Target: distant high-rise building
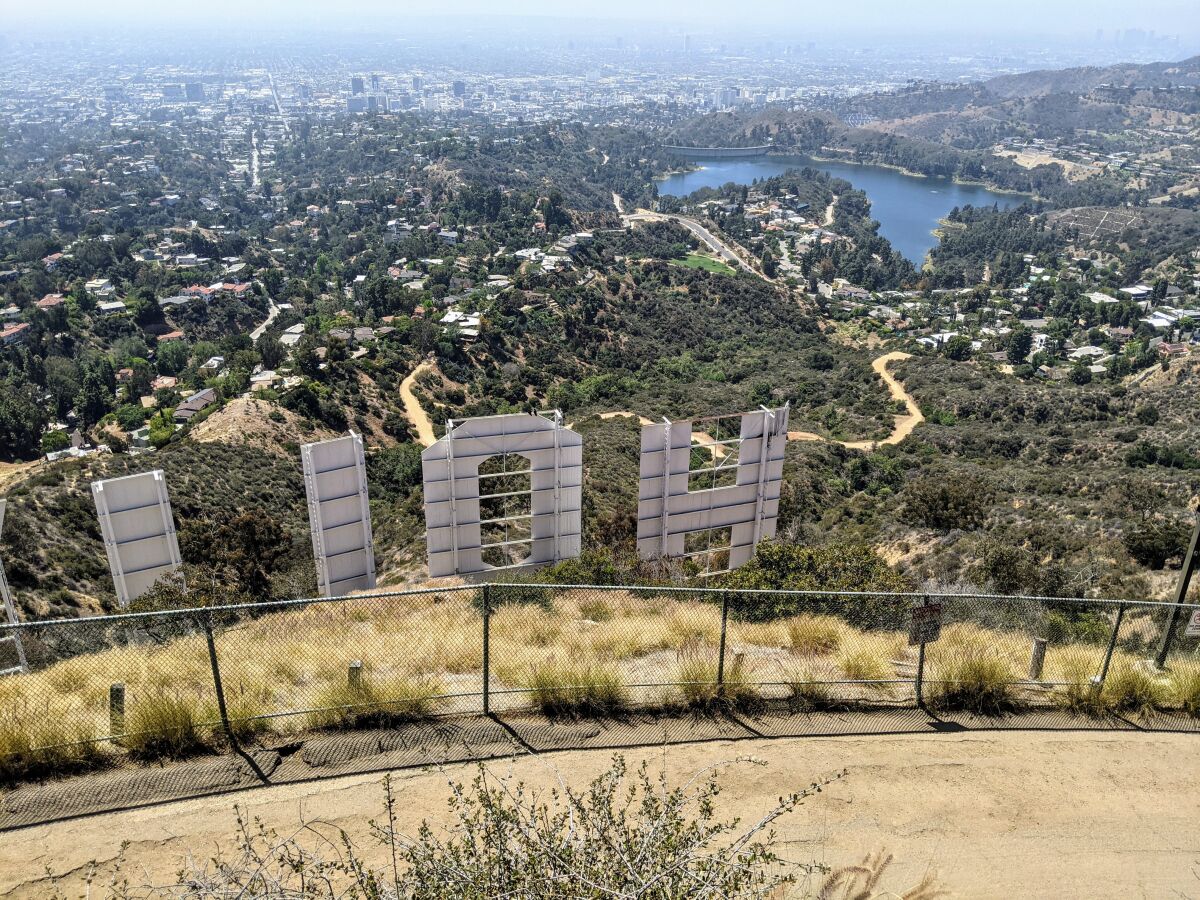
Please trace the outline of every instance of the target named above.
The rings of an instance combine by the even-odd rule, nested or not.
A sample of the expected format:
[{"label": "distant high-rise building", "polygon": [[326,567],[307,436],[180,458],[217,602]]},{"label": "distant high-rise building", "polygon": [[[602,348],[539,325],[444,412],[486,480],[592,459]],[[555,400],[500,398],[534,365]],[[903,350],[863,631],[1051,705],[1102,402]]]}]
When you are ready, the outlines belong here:
[{"label": "distant high-rise building", "polygon": [[348,113],[359,113],[367,111],[367,97],[360,95],[347,98],[346,103],[346,109]]},{"label": "distant high-rise building", "polygon": [[162,86],[162,95],[165,100],[183,100],[185,95],[183,85],[179,84],[166,84]]},{"label": "distant high-rise building", "polygon": [[714,92],[713,105],[718,109],[727,109],[732,107],[736,104],[740,91],[736,88],[723,87]]},{"label": "distant high-rise building", "polygon": [[452,84],[452,89],[453,95],[457,98],[463,98],[466,93],[466,85],[464,81],[454,81]]},{"label": "distant high-rise building", "polygon": [[185,94],[187,102],[202,102],[206,99],[203,84],[196,82],[190,82],[185,84]]},{"label": "distant high-rise building", "polygon": [[352,95],[360,95],[364,93],[364,79],[360,76],[354,76],[351,80],[351,91]]},{"label": "distant high-rise building", "polygon": [[690,53],[692,48],[692,40],[690,34],[685,34],[684,39],[684,53]]},{"label": "distant high-rise building", "polygon": [[378,93],[380,89],[380,78],[378,74],[371,74],[371,87],[373,92]]},{"label": "distant high-rise building", "polygon": [[412,78],[412,89],[419,92],[424,88],[424,81],[423,76],[415,75]]},{"label": "distant high-rise building", "polygon": [[300,99],[307,100],[312,99],[312,89],[310,85],[306,84],[300,84],[297,88],[297,94]]}]

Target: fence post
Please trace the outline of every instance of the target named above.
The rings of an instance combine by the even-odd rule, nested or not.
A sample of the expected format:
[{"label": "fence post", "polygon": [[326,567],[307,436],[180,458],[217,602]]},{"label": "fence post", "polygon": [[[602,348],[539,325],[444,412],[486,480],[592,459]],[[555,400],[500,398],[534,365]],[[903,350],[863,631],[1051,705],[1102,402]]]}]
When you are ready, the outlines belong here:
[{"label": "fence post", "polygon": [[491,585],[485,583],[481,589],[482,614],[483,618],[482,671],[482,702],[484,715],[490,715],[490,624],[491,602]]},{"label": "fence post", "polygon": [[[918,659],[915,676],[915,695],[917,708],[927,712],[923,697],[923,685],[926,650],[926,643],[923,639],[918,646]],[[930,597],[926,595],[922,597],[921,605],[926,606],[930,604]]]},{"label": "fence post", "polygon": [[352,689],[358,688],[362,682],[363,664],[361,660],[354,660],[349,664],[348,671],[348,686]]},{"label": "fence post", "polygon": [[1098,692],[1104,685],[1117,641],[1125,610],[1125,603],[1118,605],[1118,611],[1107,647],[1100,674],[1093,682],[1093,689]]},{"label": "fence post", "polygon": [[1169,613],[1158,652],[1155,658],[1155,665],[1159,670],[1164,667],[1173,640],[1173,636],[1182,608],[1185,602],[1193,573],[1197,565],[1197,553],[1200,542],[1200,517],[1198,517],[1180,574],[1175,593],[1174,604]]},{"label": "fence post", "polygon": [[1042,677],[1048,642],[1046,638],[1034,638],[1029,669],[1028,679],[1031,681],[1040,681]]},{"label": "fence post", "polygon": [[214,637],[211,622],[211,617],[206,616],[204,622],[204,628],[221,723],[226,736],[232,746],[236,748],[237,743],[230,726],[227,709],[216,651]]},{"label": "fence post", "polygon": [[728,607],[728,591],[722,591],[721,620],[717,674],[717,685],[719,694],[723,692],[725,669],[725,661],[727,637]]},{"label": "fence post", "polygon": [[114,738],[123,736],[125,732],[126,690],[124,683],[118,682],[110,685],[109,700],[110,736]]}]

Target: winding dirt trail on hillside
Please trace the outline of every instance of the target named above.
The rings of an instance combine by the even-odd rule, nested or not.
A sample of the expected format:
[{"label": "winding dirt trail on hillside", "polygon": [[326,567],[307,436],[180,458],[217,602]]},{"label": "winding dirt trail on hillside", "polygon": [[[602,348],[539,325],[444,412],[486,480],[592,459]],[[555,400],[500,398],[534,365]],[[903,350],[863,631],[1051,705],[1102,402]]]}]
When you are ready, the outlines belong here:
[{"label": "winding dirt trail on hillside", "polygon": [[[911,354],[901,351],[893,351],[876,358],[872,363],[872,368],[885,383],[893,400],[904,402],[906,412],[895,416],[893,430],[887,437],[879,440],[837,441],[815,433],[803,431],[788,431],[788,439],[795,441],[820,441],[839,444],[849,449],[872,450],[879,446],[898,444],[910,435],[916,427],[925,420],[917,404],[902,383],[886,369],[891,363],[911,358]],[[601,419],[626,418],[636,419],[641,426],[656,424],[652,420],[630,411],[613,411],[599,414]],[[719,445],[712,448],[718,458],[725,456],[725,448]],[[700,432],[695,435],[703,442],[713,440],[707,433]],[[567,427],[575,427],[573,423]]]},{"label": "winding dirt trail on hillside", "polygon": [[434,367],[428,360],[420,364],[401,382],[400,389],[401,399],[404,405],[407,417],[417,432],[417,438],[422,447],[430,447],[436,442],[432,422],[429,416],[421,406],[413,391],[413,385],[418,377],[428,371],[433,371]]},{"label": "winding dirt trail on hillside", "polygon": [[822,441],[839,444],[849,449],[862,450],[872,450],[879,446],[898,444],[910,435],[916,427],[925,420],[919,407],[900,381],[886,369],[893,362],[911,358],[911,354],[901,351],[893,351],[879,357],[873,361],[872,368],[885,383],[893,400],[904,402],[906,413],[895,416],[893,430],[888,436],[880,440],[844,441],[836,441],[811,432],[795,431],[788,432],[788,440],[805,441]]},{"label": "winding dirt trail on hillside", "polygon": [[[924,421],[924,417],[915,401],[897,378],[886,369],[891,363],[911,358],[911,354],[901,351],[893,351],[876,358],[872,363],[872,368],[885,383],[893,400],[904,402],[906,413],[895,416],[893,431],[882,440],[836,441],[815,433],[802,431],[788,431],[788,439],[796,441],[821,441],[840,444],[850,449],[872,450],[879,446],[898,444],[910,435],[916,427]],[[417,430],[419,442],[426,448],[436,441],[431,421],[413,393],[412,385],[423,372],[434,370],[430,362],[423,362],[401,383],[400,390],[407,416]],[[604,420],[619,418],[635,419],[641,427],[655,424],[651,419],[628,410],[602,412],[598,416]],[[727,452],[726,446],[714,444],[710,449],[716,459],[723,458]],[[695,432],[695,438],[704,443],[711,443],[715,438],[704,432]],[[566,427],[574,429],[575,423],[571,422]]]}]

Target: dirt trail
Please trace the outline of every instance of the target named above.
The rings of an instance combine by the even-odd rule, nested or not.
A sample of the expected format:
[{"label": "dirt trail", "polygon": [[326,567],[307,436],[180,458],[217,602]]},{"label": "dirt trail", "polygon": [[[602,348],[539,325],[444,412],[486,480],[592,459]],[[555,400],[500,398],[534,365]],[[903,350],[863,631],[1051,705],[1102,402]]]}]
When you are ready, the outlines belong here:
[{"label": "dirt trail", "polygon": [[421,406],[412,389],[416,379],[425,372],[434,370],[433,365],[427,361],[418,365],[402,382],[400,386],[400,394],[408,418],[416,430],[418,443],[423,447],[428,447],[436,442],[432,423],[428,415]]},{"label": "dirt trail", "polygon": [[879,357],[873,361],[872,368],[884,381],[892,398],[904,403],[906,410],[905,414],[895,416],[893,431],[886,437],[878,441],[868,440],[847,442],[843,441],[833,441],[815,433],[799,431],[789,431],[788,436],[789,440],[804,441],[824,441],[840,444],[850,449],[871,450],[879,446],[898,444],[911,434],[916,427],[924,421],[924,417],[914,399],[907,392],[902,383],[886,369],[890,363],[910,358],[911,354],[900,351],[893,351]]},{"label": "dirt trail", "polygon": [[[606,420],[617,418],[627,418],[636,419],[640,427],[657,424],[650,419],[630,411],[611,411],[599,414],[600,418]],[[726,445],[714,444],[707,448],[716,459],[722,459],[727,455],[728,449]],[[711,443],[716,439],[706,432],[693,432],[693,437],[702,443]],[[574,423],[570,423],[567,427],[574,428]]]},{"label": "dirt trail", "polygon": [[[887,366],[893,362],[911,358],[911,354],[901,351],[893,351],[876,358],[872,363],[872,367],[885,383],[892,398],[904,402],[906,414],[895,416],[893,432],[881,440],[835,441],[815,433],[802,431],[788,431],[788,439],[795,441],[823,441],[840,444],[850,449],[863,450],[872,450],[879,446],[898,444],[911,434],[916,427],[924,421],[924,417],[914,399],[907,392],[902,383],[887,370]],[[648,418],[629,411],[613,411],[599,414],[601,419],[626,418],[636,419],[641,427],[656,424]],[[720,445],[710,448],[718,460],[726,455],[727,448]],[[710,442],[714,439],[705,432],[695,432],[695,437],[702,442]],[[566,427],[573,428],[574,422]]]},{"label": "dirt trail", "polygon": [[[840,866],[856,862],[870,849],[886,846],[896,857],[884,887],[897,893],[915,883],[927,867],[937,868],[956,898],[1078,898],[1195,897],[1200,893],[1199,798],[1189,788],[1200,776],[1197,735],[1066,732],[991,732],[981,733],[722,741],[626,751],[631,770],[643,760],[678,781],[707,766],[742,758],[760,763],[738,765],[723,776],[717,816],[753,821],[780,796],[844,768],[848,776],[778,823],[778,851],[786,858]],[[59,878],[63,897],[83,897],[90,861],[98,865],[91,896],[101,896],[125,841],[124,875],[134,884],[168,882],[187,852],[200,862],[231,846],[234,804],[288,836],[304,821],[319,820],[324,834],[342,827],[365,852],[369,865],[383,867],[386,859],[367,839],[367,819],[381,815],[380,774],[251,790],[237,795],[199,799],[13,831],[0,844],[0,896],[38,899],[52,893],[45,868]],[[488,763],[491,773],[517,775],[536,791],[566,782],[578,788],[609,766],[612,750],[560,752]],[[475,766],[463,763],[438,771],[406,770],[394,774],[400,829],[412,835],[422,818],[444,825],[447,778],[469,782]]]}]

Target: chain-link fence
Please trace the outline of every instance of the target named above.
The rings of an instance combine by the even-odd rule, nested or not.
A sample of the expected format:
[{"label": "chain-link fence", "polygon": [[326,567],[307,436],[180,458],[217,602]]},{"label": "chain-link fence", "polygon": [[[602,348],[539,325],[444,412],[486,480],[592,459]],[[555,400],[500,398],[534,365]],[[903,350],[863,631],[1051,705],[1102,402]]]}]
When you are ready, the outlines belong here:
[{"label": "chain-link fence", "polygon": [[[29,669],[0,679],[0,828],[59,815],[241,785],[532,750],[736,737],[975,727],[1126,727],[1191,729],[1200,714],[1200,637],[1190,634],[1195,607],[1146,602],[991,596],[754,591],[684,588],[486,584],[451,588],[30,623],[0,628],[0,637],[19,636]],[[146,761],[193,759],[178,783],[146,787]],[[33,784],[87,771],[102,771],[103,792]]]}]

